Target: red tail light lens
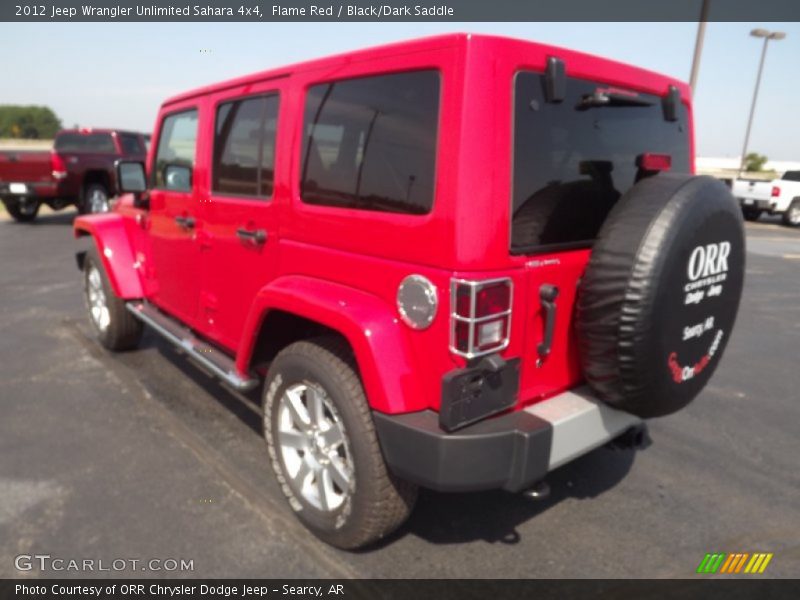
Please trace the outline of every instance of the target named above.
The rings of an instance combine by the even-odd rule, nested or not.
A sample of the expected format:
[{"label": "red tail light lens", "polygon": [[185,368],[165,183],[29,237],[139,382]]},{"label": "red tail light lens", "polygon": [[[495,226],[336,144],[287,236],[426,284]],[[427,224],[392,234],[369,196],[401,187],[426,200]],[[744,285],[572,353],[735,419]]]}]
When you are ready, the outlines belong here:
[{"label": "red tail light lens", "polygon": [[772,197],[776,197],[780,196],[781,191],[779,187],[777,186],[773,186],[771,191],[771,195]]},{"label": "red tail light lens", "polygon": [[509,278],[498,279],[485,281],[453,280],[451,286],[451,351],[468,359],[505,349],[509,341],[512,298],[512,283]]},{"label": "red tail light lens", "polygon": [[671,167],[671,155],[665,154],[643,153],[637,158],[637,166],[642,169],[648,171],[668,171]]},{"label": "red tail light lens", "polygon": [[66,165],[61,157],[54,150],[51,154],[50,163],[51,161],[51,170],[52,176],[56,179],[64,179],[67,175],[67,170]]}]

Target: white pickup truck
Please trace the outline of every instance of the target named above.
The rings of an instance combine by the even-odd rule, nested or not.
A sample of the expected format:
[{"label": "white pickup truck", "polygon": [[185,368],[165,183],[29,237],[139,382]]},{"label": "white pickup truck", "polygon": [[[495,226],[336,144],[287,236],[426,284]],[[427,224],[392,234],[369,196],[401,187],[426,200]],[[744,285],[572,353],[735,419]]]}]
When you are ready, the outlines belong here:
[{"label": "white pickup truck", "polygon": [[795,227],[800,226],[800,171],[787,171],[782,178],[769,181],[738,179],[734,180],[732,188],[733,195],[739,200],[745,219],[755,221],[765,212],[772,214],[782,214],[784,225]]}]

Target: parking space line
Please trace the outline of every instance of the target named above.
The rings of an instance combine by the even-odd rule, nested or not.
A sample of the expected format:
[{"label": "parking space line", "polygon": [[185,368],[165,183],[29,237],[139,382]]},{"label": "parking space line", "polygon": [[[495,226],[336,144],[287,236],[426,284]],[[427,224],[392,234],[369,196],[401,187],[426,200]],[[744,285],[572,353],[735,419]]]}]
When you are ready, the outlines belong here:
[{"label": "parking space line", "polygon": [[334,577],[357,578],[361,575],[334,556],[321,542],[317,542],[293,516],[285,514],[287,509],[245,478],[239,475],[234,466],[216,452],[211,446],[195,433],[180,419],[154,397],[143,385],[135,374],[121,362],[112,360],[91,340],[87,338],[74,320],[64,320],[64,326],[90,356],[99,361],[130,390],[134,391],[134,395],[146,408],[147,414],[152,414],[161,421],[166,431],[177,441],[183,445],[201,462],[215,472],[217,476],[255,512],[266,521],[279,522],[283,529],[298,545],[331,571]]}]

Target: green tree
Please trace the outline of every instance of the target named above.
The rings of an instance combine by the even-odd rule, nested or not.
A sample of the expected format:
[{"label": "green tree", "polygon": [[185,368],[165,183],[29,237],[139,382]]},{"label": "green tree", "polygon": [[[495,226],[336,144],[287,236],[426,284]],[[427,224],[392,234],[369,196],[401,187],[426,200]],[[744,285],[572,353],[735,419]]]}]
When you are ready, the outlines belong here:
[{"label": "green tree", "polygon": [[0,137],[30,139],[44,139],[53,138],[62,127],[61,122],[52,109],[45,106],[0,105]]},{"label": "green tree", "polygon": [[768,157],[764,155],[761,155],[755,152],[750,152],[745,157],[745,171],[750,172],[759,172],[763,170],[764,166],[768,160]]}]

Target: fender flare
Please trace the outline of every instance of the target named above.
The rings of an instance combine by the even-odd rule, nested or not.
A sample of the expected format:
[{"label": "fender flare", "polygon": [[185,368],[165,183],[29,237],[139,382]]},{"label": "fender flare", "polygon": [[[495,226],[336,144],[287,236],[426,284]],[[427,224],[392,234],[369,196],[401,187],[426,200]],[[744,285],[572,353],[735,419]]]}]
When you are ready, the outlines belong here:
[{"label": "fender flare", "polygon": [[352,347],[369,403],[372,409],[391,414],[420,410],[423,397],[413,376],[414,366],[410,359],[414,356],[407,339],[407,334],[392,307],[376,296],[341,284],[300,275],[291,275],[278,278],[260,290],[256,297],[246,320],[243,339],[237,357],[237,367],[240,372],[247,372],[261,325],[271,310],[280,310],[319,323],[343,335]]},{"label": "fender flare", "polygon": [[[135,265],[136,261],[126,231],[123,217],[115,213],[108,213],[81,216],[75,219],[73,226],[73,233],[76,238],[87,236],[92,236],[114,292],[120,299],[135,299],[143,297],[143,291],[140,277]],[[79,267],[82,263],[81,252],[78,256]]]}]

